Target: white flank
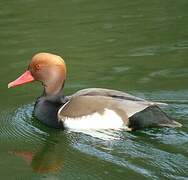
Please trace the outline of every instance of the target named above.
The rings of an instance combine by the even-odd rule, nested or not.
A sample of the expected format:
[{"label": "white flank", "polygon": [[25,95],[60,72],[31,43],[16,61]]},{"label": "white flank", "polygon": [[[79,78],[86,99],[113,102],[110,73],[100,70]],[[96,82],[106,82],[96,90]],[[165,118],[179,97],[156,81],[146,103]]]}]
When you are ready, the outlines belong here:
[{"label": "white flank", "polygon": [[64,126],[69,129],[119,129],[124,127],[125,129],[123,121],[119,115],[115,112],[114,111],[109,109],[105,109],[103,114],[98,113],[96,112],[92,114],[84,116],[77,118],[72,118],[66,117],[64,121]]}]

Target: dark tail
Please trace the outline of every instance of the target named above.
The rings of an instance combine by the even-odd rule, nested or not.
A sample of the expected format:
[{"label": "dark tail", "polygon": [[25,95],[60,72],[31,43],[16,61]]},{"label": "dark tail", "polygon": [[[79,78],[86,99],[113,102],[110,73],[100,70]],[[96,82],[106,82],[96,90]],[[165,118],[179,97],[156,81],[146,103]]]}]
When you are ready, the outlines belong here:
[{"label": "dark tail", "polygon": [[150,127],[170,127],[174,128],[176,127],[180,127],[183,125],[175,121],[170,119],[167,114],[162,111],[158,106],[154,105],[155,106],[150,106],[145,109],[142,111],[135,114],[129,118],[129,127],[133,129],[133,130]]},{"label": "dark tail", "polygon": [[170,127],[174,128],[178,127],[182,127],[182,124],[176,121],[172,120],[170,121],[172,122],[165,124],[161,124],[163,123],[159,124],[159,126],[164,127]]}]

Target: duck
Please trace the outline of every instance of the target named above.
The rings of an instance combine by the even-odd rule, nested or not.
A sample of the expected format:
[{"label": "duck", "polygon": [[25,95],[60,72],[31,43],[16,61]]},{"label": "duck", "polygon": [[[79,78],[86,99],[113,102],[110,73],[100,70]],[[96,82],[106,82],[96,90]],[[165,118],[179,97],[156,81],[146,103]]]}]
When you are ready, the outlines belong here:
[{"label": "duck", "polygon": [[170,127],[174,128],[183,126],[178,121],[173,120],[159,107],[165,103],[152,102],[121,91],[101,88],[88,88],[80,90],[71,95],[65,95],[63,90],[67,74],[67,71],[65,62],[61,56],[54,54],[45,52],[41,52],[36,54],[32,57],[28,67],[23,74],[13,81],[8,84],[8,88],[11,88],[35,81],[40,81],[43,87],[43,92],[41,96],[37,98],[34,107],[34,111],[33,113],[36,118],[44,124],[52,128],[61,129],[97,129],[123,129],[130,131],[146,128],[155,127]]}]

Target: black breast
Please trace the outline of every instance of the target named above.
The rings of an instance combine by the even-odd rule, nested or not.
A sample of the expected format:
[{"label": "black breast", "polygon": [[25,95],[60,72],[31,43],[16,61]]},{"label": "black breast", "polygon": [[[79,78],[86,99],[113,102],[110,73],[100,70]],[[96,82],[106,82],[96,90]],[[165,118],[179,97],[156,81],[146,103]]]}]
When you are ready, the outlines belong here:
[{"label": "black breast", "polygon": [[34,113],[35,117],[41,121],[41,122],[50,127],[55,128],[63,128],[63,126],[62,122],[58,122],[57,115],[59,109],[63,104],[58,101],[52,101],[44,97],[40,97],[37,101],[34,108]]}]

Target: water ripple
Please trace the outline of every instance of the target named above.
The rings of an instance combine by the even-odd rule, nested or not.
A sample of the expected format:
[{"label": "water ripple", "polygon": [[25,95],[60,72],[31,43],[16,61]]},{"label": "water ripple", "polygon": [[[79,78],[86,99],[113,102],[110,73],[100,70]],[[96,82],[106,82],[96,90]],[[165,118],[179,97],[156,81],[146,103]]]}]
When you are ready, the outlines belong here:
[{"label": "water ripple", "polygon": [[[188,164],[187,158],[186,154],[176,151],[177,141],[176,140],[180,134],[176,133],[172,138],[176,141],[173,143],[175,144],[171,143],[172,150],[167,152],[167,148],[164,148],[166,140],[162,140],[169,137],[172,132],[176,132],[176,130],[168,131],[166,129],[158,130],[150,130],[141,132],[131,133],[120,131],[114,131],[114,136],[112,130],[110,133],[111,139],[97,139],[87,135],[80,133],[76,135],[77,141],[73,141],[73,147],[84,153],[94,156],[98,157],[98,158],[119,166],[124,167],[146,177],[154,179],[160,179],[160,177],[165,177],[167,178],[173,174],[176,175],[186,176]],[[106,135],[109,136],[109,133],[102,132]],[[118,136],[119,140],[112,138]],[[162,139],[157,138],[162,136]],[[162,134],[166,131],[166,134]],[[182,143],[178,145],[184,145]],[[158,171],[155,170],[158,169]]]},{"label": "water ripple", "polygon": [[12,112],[6,112],[2,113],[2,117],[1,118],[2,120],[0,128],[1,129],[0,134],[1,137],[3,137],[3,139],[7,139],[11,140],[16,139],[25,140],[23,141],[29,142],[45,140],[45,138],[43,137],[47,136],[47,133],[44,132],[39,129],[33,125],[32,124],[32,120],[33,104],[27,104],[29,105],[24,105],[20,107],[16,110]]}]

